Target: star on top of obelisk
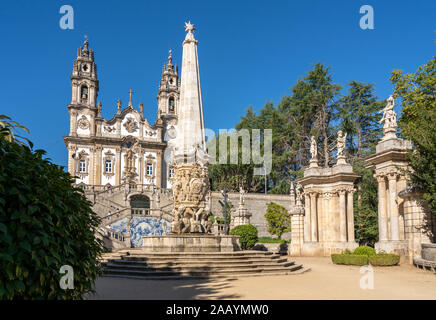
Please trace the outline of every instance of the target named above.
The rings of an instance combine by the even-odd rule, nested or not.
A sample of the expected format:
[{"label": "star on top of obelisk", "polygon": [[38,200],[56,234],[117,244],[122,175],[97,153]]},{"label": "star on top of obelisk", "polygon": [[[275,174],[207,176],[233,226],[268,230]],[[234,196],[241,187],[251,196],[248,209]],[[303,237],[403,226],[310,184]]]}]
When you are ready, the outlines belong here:
[{"label": "star on top of obelisk", "polygon": [[185,30],[190,33],[195,30],[196,30],[193,24],[192,25],[190,21],[186,23],[185,21]]}]

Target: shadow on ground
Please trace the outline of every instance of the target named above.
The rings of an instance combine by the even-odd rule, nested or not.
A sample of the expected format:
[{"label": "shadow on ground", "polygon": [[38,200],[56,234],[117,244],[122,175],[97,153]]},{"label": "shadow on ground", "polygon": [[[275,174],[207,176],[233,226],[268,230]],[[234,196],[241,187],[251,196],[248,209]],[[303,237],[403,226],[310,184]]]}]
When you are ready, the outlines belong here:
[{"label": "shadow on ground", "polygon": [[95,286],[96,294],[87,294],[87,299],[92,300],[103,300],[118,299],[123,300],[127,299],[134,300],[173,300],[180,299],[185,300],[206,299],[236,299],[241,297],[236,294],[218,294],[222,290],[232,288],[232,282],[236,280],[232,278],[220,279],[200,279],[178,280],[153,280],[133,279],[113,277],[102,277],[97,279]]}]

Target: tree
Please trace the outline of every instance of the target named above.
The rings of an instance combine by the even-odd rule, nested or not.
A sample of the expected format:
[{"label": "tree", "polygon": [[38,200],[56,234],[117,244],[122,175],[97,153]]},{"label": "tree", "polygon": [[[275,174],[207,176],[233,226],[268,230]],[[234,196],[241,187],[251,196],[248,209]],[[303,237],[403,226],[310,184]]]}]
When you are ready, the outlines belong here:
[{"label": "tree", "polygon": [[391,80],[395,86],[394,97],[400,97],[403,110],[402,115],[399,121],[400,129],[405,138],[411,141],[413,145],[414,151],[408,153],[411,169],[408,174],[412,182],[423,190],[423,199],[428,205],[431,212],[436,214],[436,115],[436,55],[428,63],[419,67],[415,73],[411,74],[405,74],[400,70],[394,70],[391,77]]},{"label": "tree", "polygon": [[[103,249],[102,242],[94,236],[100,221],[99,217],[91,210],[91,204],[84,196],[81,190],[72,186],[74,179],[60,167],[43,158],[44,150],[34,151],[26,146],[0,139],[0,267],[0,299],[82,299],[85,292],[91,291],[95,280],[100,273],[98,259]],[[72,266],[74,273],[74,289],[63,290],[59,284],[61,279],[60,268],[65,265]]]},{"label": "tree", "polygon": [[291,231],[290,222],[290,215],[287,211],[286,208],[273,202],[269,202],[267,206],[267,212],[265,213],[265,217],[267,221],[268,225],[268,232],[273,235],[276,235],[280,240],[283,233]]},{"label": "tree", "polygon": [[381,136],[381,126],[378,122],[381,116],[378,112],[383,107],[383,101],[378,101],[373,92],[374,88],[372,84],[368,84],[355,81],[351,81],[349,84],[348,94],[342,97],[339,104],[335,118],[341,121],[337,127],[347,134],[347,139],[346,154],[348,161],[353,167],[353,171],[361,176],[354,182],[358,192],[355,194],[354,209],[355,228],[356,240],[360,245],[374,245],[378,238],[377,199],[377,183],[371,170],[365,168],[365,161],[362,159],[375,151],[375,147]]}]

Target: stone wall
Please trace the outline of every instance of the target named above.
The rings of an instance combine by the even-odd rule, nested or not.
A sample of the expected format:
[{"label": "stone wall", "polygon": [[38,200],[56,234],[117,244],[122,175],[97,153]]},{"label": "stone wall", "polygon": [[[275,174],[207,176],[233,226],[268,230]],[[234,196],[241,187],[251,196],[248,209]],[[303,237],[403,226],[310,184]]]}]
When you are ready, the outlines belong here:
[{"label": "stone wall", "polygon": [[[250,223],[257,227],[259,233],[259,237],[267,236],[271,236],[267,230],[268,228],[266,220],[264,216],[267,209],[267,203],[274,202],[284,207],[289,211],[291,208],[291,201],[289,195],[264,194],[256,193],[247,193],[245,196],[245,206],[252,215]],[[211,211],[213,215],[222,217],[222,208],[218,201],[223,199],[221,192],[211,192]],[[231,201],[234,208],[238,207],[240,193],[229,193],[229,200]],[[282,236],[283,239],[290,239],[290,233],[287,233]]]}]

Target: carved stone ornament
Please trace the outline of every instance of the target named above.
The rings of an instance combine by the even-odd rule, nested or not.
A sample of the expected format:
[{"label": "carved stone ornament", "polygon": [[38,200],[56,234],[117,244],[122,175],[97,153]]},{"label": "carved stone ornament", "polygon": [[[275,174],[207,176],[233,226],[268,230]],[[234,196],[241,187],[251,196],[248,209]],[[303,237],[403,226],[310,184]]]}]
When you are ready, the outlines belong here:
[{"label": "carved stone ornament", "polygon": [[127,118],[127,120],[124,124],[125,129],[130,133],[132,133],[136,131],[139,127],[136,121],[132,118]]},{"label": "carved stone ornament", "polygon": [[173,187],[174,205],[174,209],[173,213],[174,217],[172,228],[172,233],[188,233],[192,232],[199,233],[203,233],[207,232],[207,219],[210,211],[205,200],[209,187],[208,168],[198,163],[189,164],[183,163],[174,165],[174,183]]},{"label": "carved stone ornament", "polygon": [[80,119],[78,121],[78,125],[80,129],[85,130],[89,128],[90,124],[85,115],[82,115]]},{"label": "carved stone ornament", "polygon": [[116,129],[115,127],[105,126],[104,127],[105,132],[114,133],[115,133]]}]

